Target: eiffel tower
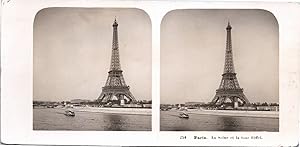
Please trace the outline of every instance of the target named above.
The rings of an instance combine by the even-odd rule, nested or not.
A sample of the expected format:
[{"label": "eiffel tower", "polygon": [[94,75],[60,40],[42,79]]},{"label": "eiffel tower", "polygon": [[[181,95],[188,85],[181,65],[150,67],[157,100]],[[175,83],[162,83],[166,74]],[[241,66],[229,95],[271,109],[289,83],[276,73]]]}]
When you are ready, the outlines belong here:
[{"label": "eiffel tower", "polygon": [[247,105],[250,103],[249,101],[244,94],[242,88],[240,88],[237,78],[234,68],[233,59],[232,49],[231,34],[231,30],[232,28],[229,22],[227,28],[226,26],[227,34],[226,49],[224,71],[222,75],[222,79],[219,87],[216,91],[216,94],[211,103],[211,104],[219,106],[225,103],[225,102],[228,98],[233,104],[233,108],[238,108],[240,102],[242,106],[243,105]]},{"label": "eiffel tower", "polygon": [[119,54],[118,37],[118,29],[117,31],[118,24],[115,18],[113,25],[113,34],[112,51],[110,69],[108,73],[108,77],[106,83],[104,87],[102,87],[102,91],[100,95],[97,100],[98,102],[102,103],[106,103],[113,100],[118,100],[120,105],[122,105],[126,103],[134,103],[137,101],[136,100],[130,91],[129,92],[130,87],[126,85],[122,72],[120,62]]}]

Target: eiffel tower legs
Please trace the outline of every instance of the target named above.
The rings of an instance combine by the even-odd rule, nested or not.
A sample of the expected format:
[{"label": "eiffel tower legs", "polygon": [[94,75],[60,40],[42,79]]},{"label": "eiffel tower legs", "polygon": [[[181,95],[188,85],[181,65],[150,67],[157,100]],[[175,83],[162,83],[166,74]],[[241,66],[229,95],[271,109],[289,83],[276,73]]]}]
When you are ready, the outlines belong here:
[{"label": "eiffel tower legs", "polygon": [[250,103],[246,97],[243,93],[235,94],[219,94],[217,93],[213,99],[211,103],[213,105],[219,106],[225,103],[225,101],[229,99],[232,103],[233,104],[233,108],[237,108],[241,102],[241,105],[246,105],[250,104]]},{"label": "eiffel tower legs", "polygon": [[124,88],[122,89],[112,89],[106,90],[106,88],[104,87],[102,92],[98,98],[98,102],[103,103],[107,103],[109,101],[113,100],[115,97],[119,102],[120,100],[120,104],[129,103],[135,103],[136,101],[136,100],[132,94],[129,90],[129,89]]}]

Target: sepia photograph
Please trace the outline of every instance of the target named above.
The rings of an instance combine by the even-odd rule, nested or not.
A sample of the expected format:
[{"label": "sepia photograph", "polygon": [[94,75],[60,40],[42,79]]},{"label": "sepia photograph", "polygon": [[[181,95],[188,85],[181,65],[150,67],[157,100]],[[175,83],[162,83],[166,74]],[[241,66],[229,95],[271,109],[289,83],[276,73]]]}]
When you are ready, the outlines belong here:
[{"label": "sepia photograph", "polygon": [[230,1],[222,2],[218,0],[206,1],[198,0],[176,1],[137,0],[91,1],[73,0],[69,1],[33,0],[26,1],[18,0],[4,0],[1,4],[1,91],[1,143],[7,145],[68,146],[297,146],[299,139],[299,118],[300,76],[299,72],[300,44],[300,6],[294,2],[264,2],[259,0],[254,2]]},{"label": "sepia photograph", "polygon": [[279,132],[279,30],[277,21],[273,14],[267,11],[258,9],[232,9],[188,10],[184,9],[182,10],[174,10],[166,14],[163,19],[161,25],[161,69],[160,128],[161,131],[258,131]]},{"label": "sepia photograph", "polygon": [[115,8],[47,8],[41,10],[36,14],[33,27],[33,130],[61,130],[84,131],[151,131],[151,110],[152,106],[151,89],[151,22],[149,17],[144,11],[139,9]]}]

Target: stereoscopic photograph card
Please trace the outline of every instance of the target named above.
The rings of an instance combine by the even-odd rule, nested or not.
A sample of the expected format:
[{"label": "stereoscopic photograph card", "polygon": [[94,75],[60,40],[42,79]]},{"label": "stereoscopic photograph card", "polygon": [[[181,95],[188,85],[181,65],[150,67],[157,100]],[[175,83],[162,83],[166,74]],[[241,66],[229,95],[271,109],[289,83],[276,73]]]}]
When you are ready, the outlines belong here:
[{"label": "stereoscopic photograph card", "polygon": [[300,94],[299,86],[300,30],[300,7],[297,2],[269,2],[215,1],[205,2],[200,0],[176,1],[165,0],[161,1],[150,0],[144,1],[129,0],[125,1],[88,1],[72,0],[68,1],[34,0],[25,1],[19,0],[2,1],[1,30],[1,143],[6,144],[31,145],[72,145],[139,146],[296,146],[299,141],[299,113],[298,98]]}]

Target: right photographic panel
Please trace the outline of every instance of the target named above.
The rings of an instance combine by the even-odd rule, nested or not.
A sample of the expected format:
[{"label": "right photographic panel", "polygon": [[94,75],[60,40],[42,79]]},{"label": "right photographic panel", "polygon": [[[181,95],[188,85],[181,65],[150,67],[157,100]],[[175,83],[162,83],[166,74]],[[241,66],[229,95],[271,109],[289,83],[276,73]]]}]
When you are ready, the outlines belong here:
[{"label": "right photographic panel", "polygon": [[161,66],[160,70],[161,76],[160,90],[161,94],[160,103],[160,131],[258,131],[279,132],[279,127],[279,34],[278,23],[273,14],[267,11],[258,9],[207,9],[203,10],[189,9],[169,11],[164,17],[161,24]]}]

